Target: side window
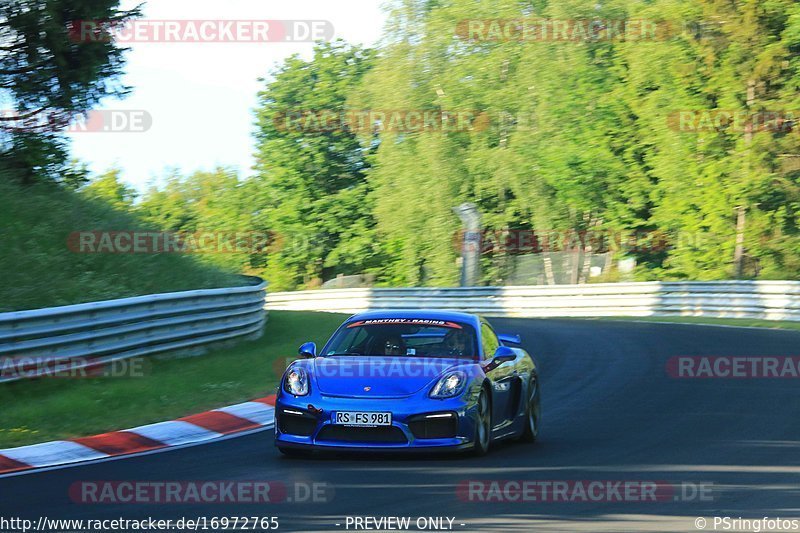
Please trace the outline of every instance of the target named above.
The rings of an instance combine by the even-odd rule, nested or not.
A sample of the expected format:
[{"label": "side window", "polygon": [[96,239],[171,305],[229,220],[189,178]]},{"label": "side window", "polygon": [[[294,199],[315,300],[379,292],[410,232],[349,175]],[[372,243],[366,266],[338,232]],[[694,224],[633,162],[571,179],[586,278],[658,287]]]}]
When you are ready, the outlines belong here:
[{"label": "side window", "polygon": [[500,345],[499,341],[495,333],[487,323],[483,322],[481,324],[481,330],[482,344],[484,355],[484,359],[488,359],[492,358],[495,352]]}]

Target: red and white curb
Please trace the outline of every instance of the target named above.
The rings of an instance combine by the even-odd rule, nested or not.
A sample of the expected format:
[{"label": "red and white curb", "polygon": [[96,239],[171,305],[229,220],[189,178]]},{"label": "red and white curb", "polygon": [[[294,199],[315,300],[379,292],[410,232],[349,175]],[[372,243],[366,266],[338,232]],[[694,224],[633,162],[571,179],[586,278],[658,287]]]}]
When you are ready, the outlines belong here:
[{"label": "red and white curb", "polygon": [[49,442],[21,447],[0,450],[0,475],[40,468],[56,466],[142,452],[212,440],[228,435],[273,425],[275,396],[270,396],[177,419],[89,437]]}]

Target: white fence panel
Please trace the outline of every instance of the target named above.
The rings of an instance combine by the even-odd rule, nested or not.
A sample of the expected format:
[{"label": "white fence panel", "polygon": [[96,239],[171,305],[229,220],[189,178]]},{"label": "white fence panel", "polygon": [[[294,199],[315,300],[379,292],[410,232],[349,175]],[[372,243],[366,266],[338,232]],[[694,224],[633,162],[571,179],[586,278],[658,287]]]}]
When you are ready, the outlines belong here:
[{"label": "white fence panel", "polygon": [[457,288],[343,289],[272,293],[267,296],[267,310],[301,310],[352,313],[380,309],[447,309],[479,313],[500,317],[528,317],[699,316],[766,319],[771,320],[800,320],[800,282],[786,281],[731,281],[727,282],[657,282],[540,286]]}]

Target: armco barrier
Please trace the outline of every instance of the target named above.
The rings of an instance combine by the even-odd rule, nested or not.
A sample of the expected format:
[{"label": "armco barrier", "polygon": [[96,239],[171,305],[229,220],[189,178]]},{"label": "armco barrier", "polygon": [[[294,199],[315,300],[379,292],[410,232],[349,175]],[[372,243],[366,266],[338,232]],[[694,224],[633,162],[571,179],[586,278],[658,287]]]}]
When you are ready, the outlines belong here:
[{"label": "armco barrier", "polygon": [[266,318],[264,303],[266,283],[257,278],[249,278],[247,286],[168,293],[26,311],[0,313],[0,383],[26,378],[33,378],[52,373],[54,368],[70,371],[164,351],[187,348],[245,336],[259,336]]},{"label": "armco barrier", "polygon": [[800,320],[800,282],[774,281],[729,281],[725,282],[657,282],[540,286],[458,288],[344,289],[272,293],[267,296],[267,310],[302,310],[353,313],[367,310],[436,308],[466,311],[499,317],[525,317],[698,316],[784,320]]}]

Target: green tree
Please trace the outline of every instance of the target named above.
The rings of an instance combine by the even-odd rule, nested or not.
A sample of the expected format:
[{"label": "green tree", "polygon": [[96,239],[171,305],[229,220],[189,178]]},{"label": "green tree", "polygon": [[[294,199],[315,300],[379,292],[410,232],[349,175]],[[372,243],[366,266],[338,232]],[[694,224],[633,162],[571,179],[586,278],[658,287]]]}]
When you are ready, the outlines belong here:
[{"label": "green tree", "polygon": [[[728,128],[692,133],[676,130],[669,117],[680,110],[797,110],[798,6],[789,0],[731,2],[675,0],[621,0],[599,3],[588,0],[518,2],[510,0],[497,2],[398,0],[393,2],[386,43],[377,63],[353,98],[377,108],[480,110],[491,118],[488,129],[440,135],[381,133],[368,177],[375,196],[377,226],[393,255],[392,268],[394,282],[452,284],[457,274],[447,234],[458,226],[448,209],[468,199],[480,205],[487,229],[531,228],[566,232],[605,231],[612,235],[646,231],[667,236],[668,247],[630,251],[639,260],[642,279],[726,279],[734,276],[737,235],[744,239],[742,259],[745,277],[798,277],[797,213],[798,191],[797,136],[778,131],[745,133]],[[467,41],[454,34],[460,22],[470,19],[521,19],[526,17],[565,20],[652,20],[673,29],[649,41],[623,39],[569,42]],[[507,272],[504,254],[495,254],[486,264],[487,282],[502,283]],[[425,202],[413,201],[424,190]],[[735,216],[740,205],[747,217]]]},{"label": "green tree", "polygon": [[248,186],[253,194],[251,201],[256,225],[269,227],[277,239],[267,258],[266,275],[275,289],[312,286],[340,274],[356,274],[378,267],[381,252],[372,233],[371,208],[367,197],[369,189],[365,180],[367,153],[354,131],[337,119],[328,128],[317,119],[325,113],[337,118],[347,111],[346,104],[348,97],[372,65],[374,52],[338,42],[318,45],[311,60],[306,61],[296,56],[287,59],[271,76],[259,97],[256,136],[256,175]]},{"label": "green tree", "polygon": [[120,177],[121,171],[118,169],[111,169],[93,179],[86,185],[80,189],[81,195],[88,199],[97,200],[121,211],[130,211],[136,196],[136,191],[122,181]]},{"label": "green tree", "polygon": [[58,180],[58,173],[67,158],[65,142],[60,130],[77,114],[86,113],[104,97],[124,95],[127,91],[117,80],[122,71],[124,50],[108,39],[81,39],[77,27],[81,21],[121,21],[137,15],[139,10],[123,11],[119,9],[119,0],[6,0],[0,4],[0,38],[3,44],[0,48],[0,99],[9,111],[0,115],[0,163],[19,181],[26,184],[39,180]]},{"label": "green tree", "polygon": [[251,200],[252,193],[247,184],[240,181],[235,171],[224,168],[218,168],[212,171],[198,171],[184,177],[176,173],[167,176],[159,186],[151,186],[145,193],[135,209],[136,214],[150,224],[163,230],[186,234],[202,232],[215,233],[218,239],[224,239],[239,244],[235,252],[226,247],[212,248],[199,256],[205,261],[228,270],[260,275],[264,265],[264,257],[266,253],[261,244],[268,241],[269,229],[254,225]]}]

